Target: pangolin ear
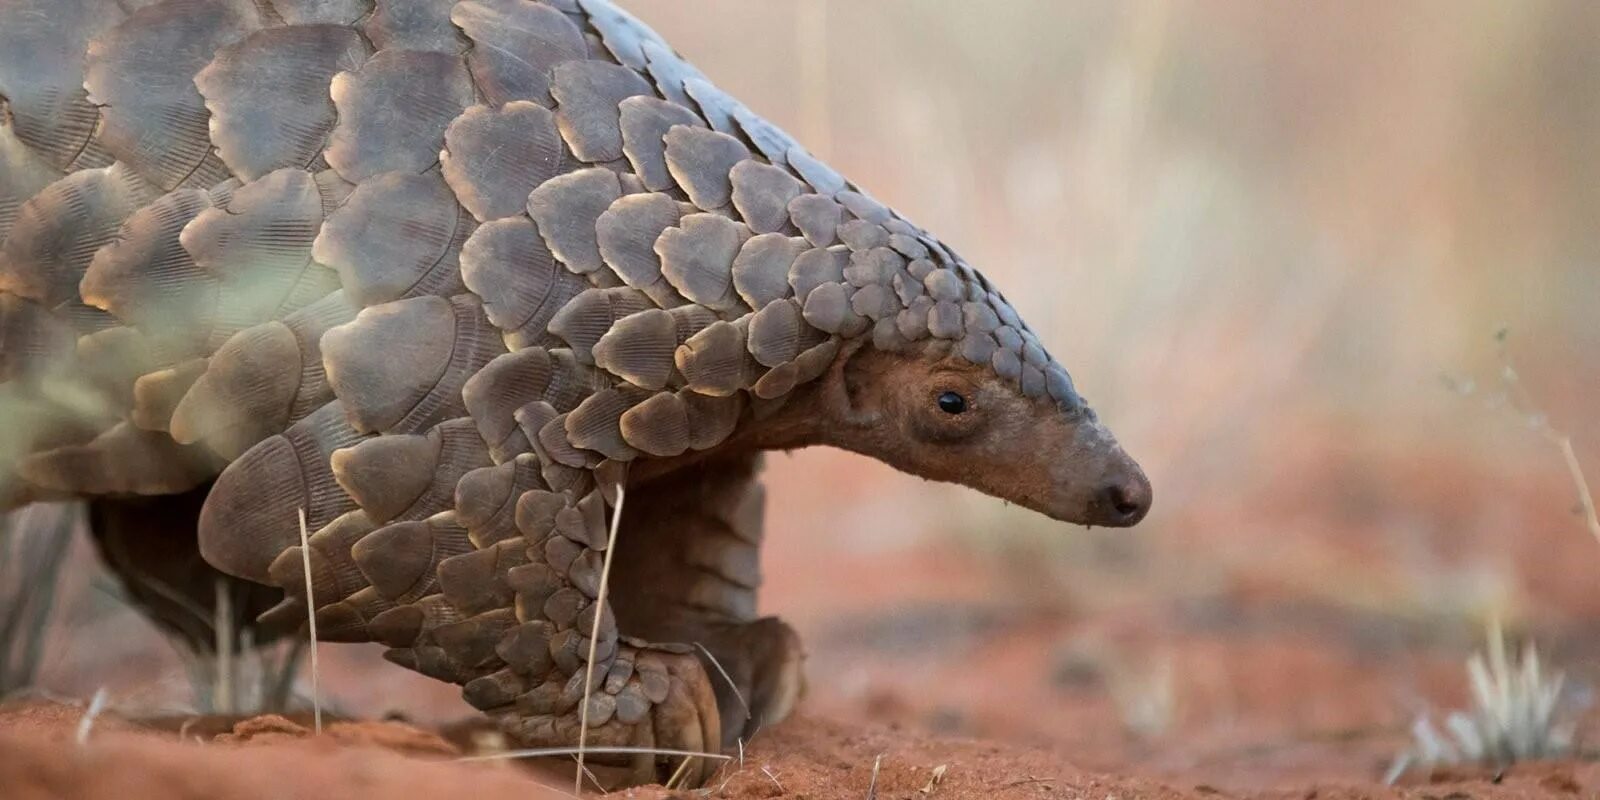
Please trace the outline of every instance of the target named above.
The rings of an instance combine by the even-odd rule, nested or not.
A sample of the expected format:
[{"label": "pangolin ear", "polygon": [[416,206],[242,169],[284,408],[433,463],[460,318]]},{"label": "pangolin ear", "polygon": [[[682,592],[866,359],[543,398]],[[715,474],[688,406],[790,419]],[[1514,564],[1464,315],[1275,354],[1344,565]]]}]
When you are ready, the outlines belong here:
[{"label": "pangolin ear", "polygon": [[842,347],[832,368],[830,400],[842,422],[857,425],[870,425],[880,421],[885,410],[884,380],[872,363],[871,350],[857,340]]}]

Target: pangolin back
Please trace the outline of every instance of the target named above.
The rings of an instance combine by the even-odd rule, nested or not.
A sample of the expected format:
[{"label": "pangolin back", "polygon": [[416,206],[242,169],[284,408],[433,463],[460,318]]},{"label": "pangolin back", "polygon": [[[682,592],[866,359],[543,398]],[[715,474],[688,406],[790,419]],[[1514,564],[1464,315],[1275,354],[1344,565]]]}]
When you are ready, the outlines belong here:
[{"label": "pangolin back", "polygon": [[591,536],[599,505],[565,519],[551,493],[581,498],[595,473],[632,460],[716,448],[757,405],[773,405],[827,369],[843,338],[866,336],[880,349],[940,345],[993,369],[1032,396],[1076,403],[1070,381],[990,284],[934,238],[883,206],[709,81],[639,21],[601,0],[0,0],[0,392],[11,424],[0,445],[9,505],[58,496],[179,493],[215,480],[200,523],[203,550],[221,569],[252,580],[299,586],[297,509],[312,530],[318,600],[377,592],[379,609],[428,595],[441,561],[559,522]]}]

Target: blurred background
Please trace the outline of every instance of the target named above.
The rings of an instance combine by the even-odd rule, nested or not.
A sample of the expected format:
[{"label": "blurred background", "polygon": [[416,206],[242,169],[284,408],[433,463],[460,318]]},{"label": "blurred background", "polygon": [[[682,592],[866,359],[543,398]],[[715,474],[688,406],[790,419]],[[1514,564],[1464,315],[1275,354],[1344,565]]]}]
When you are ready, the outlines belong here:
[{"label": "blurred background", "polygon": [[[1325,4],[910,0],[632,0],[626,4],[722,86],[947,243],[997,281],[1154,481],[1157,502],[1149,519],[1131,532],[1066,527],[960,488],[927,484],[860,457],[821,449],[770,458],[765,611],[789,618],[809,645],[809,713],[1058,747],[1079,765],[1260,787],[1307,776],[1368,779],[1384,770],[1418,716],[1463,706],[1468,693],[1463,663],[1495,619],[1567,673],[1566,703],[1581,709],[1600,672],[1600,543],[1586,530],[1576,486],[1551,433],[1569,434],[1579,461],[1600,475],[1600,6],[1583,2],[1357,2]],[[65,580],[42,667],[46,689],[80,697],[106,686],[124,703],[181,703],[189,687],[170,648],[86,565]],[[394,708],[426,720],[467,714],[451,689],[384,668],[370,650],[325,647],[337,703],[368,715]],[[1508,404],[1509,358],[1522,400]]]}]

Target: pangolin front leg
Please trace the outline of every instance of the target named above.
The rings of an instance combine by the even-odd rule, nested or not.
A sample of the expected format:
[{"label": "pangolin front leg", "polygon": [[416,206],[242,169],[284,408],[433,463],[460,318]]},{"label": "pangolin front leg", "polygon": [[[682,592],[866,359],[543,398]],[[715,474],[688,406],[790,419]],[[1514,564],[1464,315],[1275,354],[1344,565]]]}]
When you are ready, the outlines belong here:
[{"label": "pangolin front leg", "polygon": [[[333,460],[342,479],[354,488],[371,463],[382,464],[390,485],[409,484],[394,471],[396,463],[454,489],[454,510],[375,524],[372,514],[401,504],[368,497],[364,508],[337,518],[310,537],[312,584],[321,638],[386,643],[389,659],[435,678],[461,684],[468,702],[495,717],[520,746],[572,747],[584,718],[585,667],[594,653],[587,742],[591,747],[628,746],[700,752],[719,751],[786,715],[800,695],[800,648],[794,632],[778,619],[756,617],[763,498],[757,453],[726,456],[683,467],[659,477],[627,483],[608,595],[602,603],[599,593],[615,494],[598,488],[596,475],[627,473],[570,469],[528,452],[498,465],[462,470],[460,456],[392,460],[374,439]],[[272,564],[273,580],[293,598],[279,614],[304,608],[305,579],[300,548],[291,546]],[[634,780],[659,780],[675,771],[682,760],[628,757]],[[691,783],[703,781],[716,764],[698,758],[685,770]],[[449,454],[457,431],[445,428],[434,451]],[[600,636],[589,639],[598,615]]]},{"label": "pangolin front leg", "polygon": [[[715,752],[786,716],[800,696],[802,654],[796,634],[780,620],[755,616],[763,492],[757,477],[760,455],[746,454],[703,462],[654,479],[628,484],[607,599],[598,603],[599,574],[604,564],[608,493],[593,489],[572,504],[573,492],[522,492],[512,509],[512,522],[525,536],[491,545],[488,550],[522,548],[528,559],[470,556],[440,563],[442,596],[457,595],[451,606],[470,608],[493,603],[467,597],[468,592],[503,586],[519,625],[498,635],[496,654],[505,667],[465,683],[467,700],[499,717],[508,733],[527,746],[569,746],[576,741],[583,710],[584,672],[596,612],[602,614],[588,711],[591,746],[623,745]],[[497,498],[519,494],[498,487],[530,480],[525,457],[521,477],[516,466],[485,470],[464,483],[458,505],[481,544],[493,539],[504,526],[489,509]],[[634,780],[660,780],[676,770],[675,758],[633,757]],[[682,777],[694,786],[718,766],[708,759],[695,759]],[[549,530],[541,545],[527,547],[528,531]],[[446,643],[445,652],[457,652],[461,642]],[[481,570],[490,564],[500,573],[491,577]]]},{"label": "pangolin front leg", "polygon": [[755,597],[761,581],[759,561],[764,492],[758,478],[760,454],[744,454],[700,462],[629,490],[618,547],[614,556],[613,579],[619,588],[612,598],[623,631],[648,640],[689,644],[707,663],[720,710],[723,747],[727,748],[785,717],[801,695],[803,653],[795,631],[776,617],[757,617]]},{"label": "pangolin front leg", "polygon": [[[587,670],[593,654],[586,743],[590,748],[629,747],[716,753],[723,738],[712,680],[691,643],[639,637],[617,622],[614,599],[637,589],[626,576],[612,575],[610,601],[599,598],[612,506],[590,471],[565,468],[527,452],[499,465],[475,468],[443,482],[454,486],[454,509],[422,517],[375,523],[368,508],[344,514],[310,537],[310,571],[320,639],[382,642],[390,660],[434,678],[462,685],[465,700],[495,718],[517,747],[570,749],[579,743]],[[273,562],[272,578],[291,598],[275,615],[305,613],[305,580],[300,547],[289,547]],[[683,764],[682,758],[597,755],[590,762],[628,765],[634,782],[663,781]],[[363,472],[373,444],[362,444],[338,460],[345,478]],[[697,786],[717,766],[704,758],[691,760],[680,779]],[[385,463],[432,476],[449,471],[424,458]],[[618,548],[652,545],[646,536]],[[392,484],[408,483],[390,470]],[[598,617],[599,636],[589,638]],[[448,430],[441,451],[450,451]]]}]

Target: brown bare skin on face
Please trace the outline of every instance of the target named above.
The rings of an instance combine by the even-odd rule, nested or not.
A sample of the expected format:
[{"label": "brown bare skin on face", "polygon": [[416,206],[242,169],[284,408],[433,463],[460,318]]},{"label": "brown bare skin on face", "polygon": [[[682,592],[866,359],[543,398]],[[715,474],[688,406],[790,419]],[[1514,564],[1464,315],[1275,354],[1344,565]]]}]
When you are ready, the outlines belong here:
[{"label": "brown bare skin on face", "polygon": [[[323,639],[384,642],[391,661],[463,687],[464,697],[526,746],[572,746],[586,718],[588,744],[715,751],[786,715],[803,690],[802,646],[784,622],[758,614],[762,451],[831,444],[926,478],[965,485],[1070,523],[1116,526],[1138,523],[1151,505],[1151,487],[1000,291],[938,239],[868,195],[714,84],[641,23],[606,0],[0,0],[0,400],[12,424],[0,444],[4,503],[83,496],[102,504],[98,522],[115,541],[193,525],[193,549],[120,547],[119,570],[156,575],[138,557],[180,559],[284,592],[262,625],[298,626],[313,612]],[[670,775],[682,762],[645,755],[612,760],[637,782]],[[598,592],[620,489],[627,497],[609,597]],[[714,765],[700,758],[686,768],[692,784]],[[300,547],[299,511],[307,518],[309,553]]]},{"label": "brown bare skin on face", "polygon": [[878,458],[906,472],[931,479],[962,484],[1068,523],[1117,527],[1133,525],[1143,518],[1151,503],[1151,488],[1145,475],[1083,403],[1030,399],[990,370],[950,356],[884,354],[862,346],[837,363],[816,400],[834,425],[825,426],[825,443]]},{"label": "brown bare skin on face", "polygon": [[823,444],[867,455],[922,478],[964,485],[1068,523],[1090,526],[1127,527],[1142,521],[1152,502],[1152,489],[1145,474],[1088,406],[1075,396],[1067,402],[1029,398],[987,368],[947,354],[942,347],[907,352],[884,352],[861,340],[845,345],[823,378],[797,391],[796,399],[749,434],[735,437],[729,445],[766,449],[790,449]]}]

